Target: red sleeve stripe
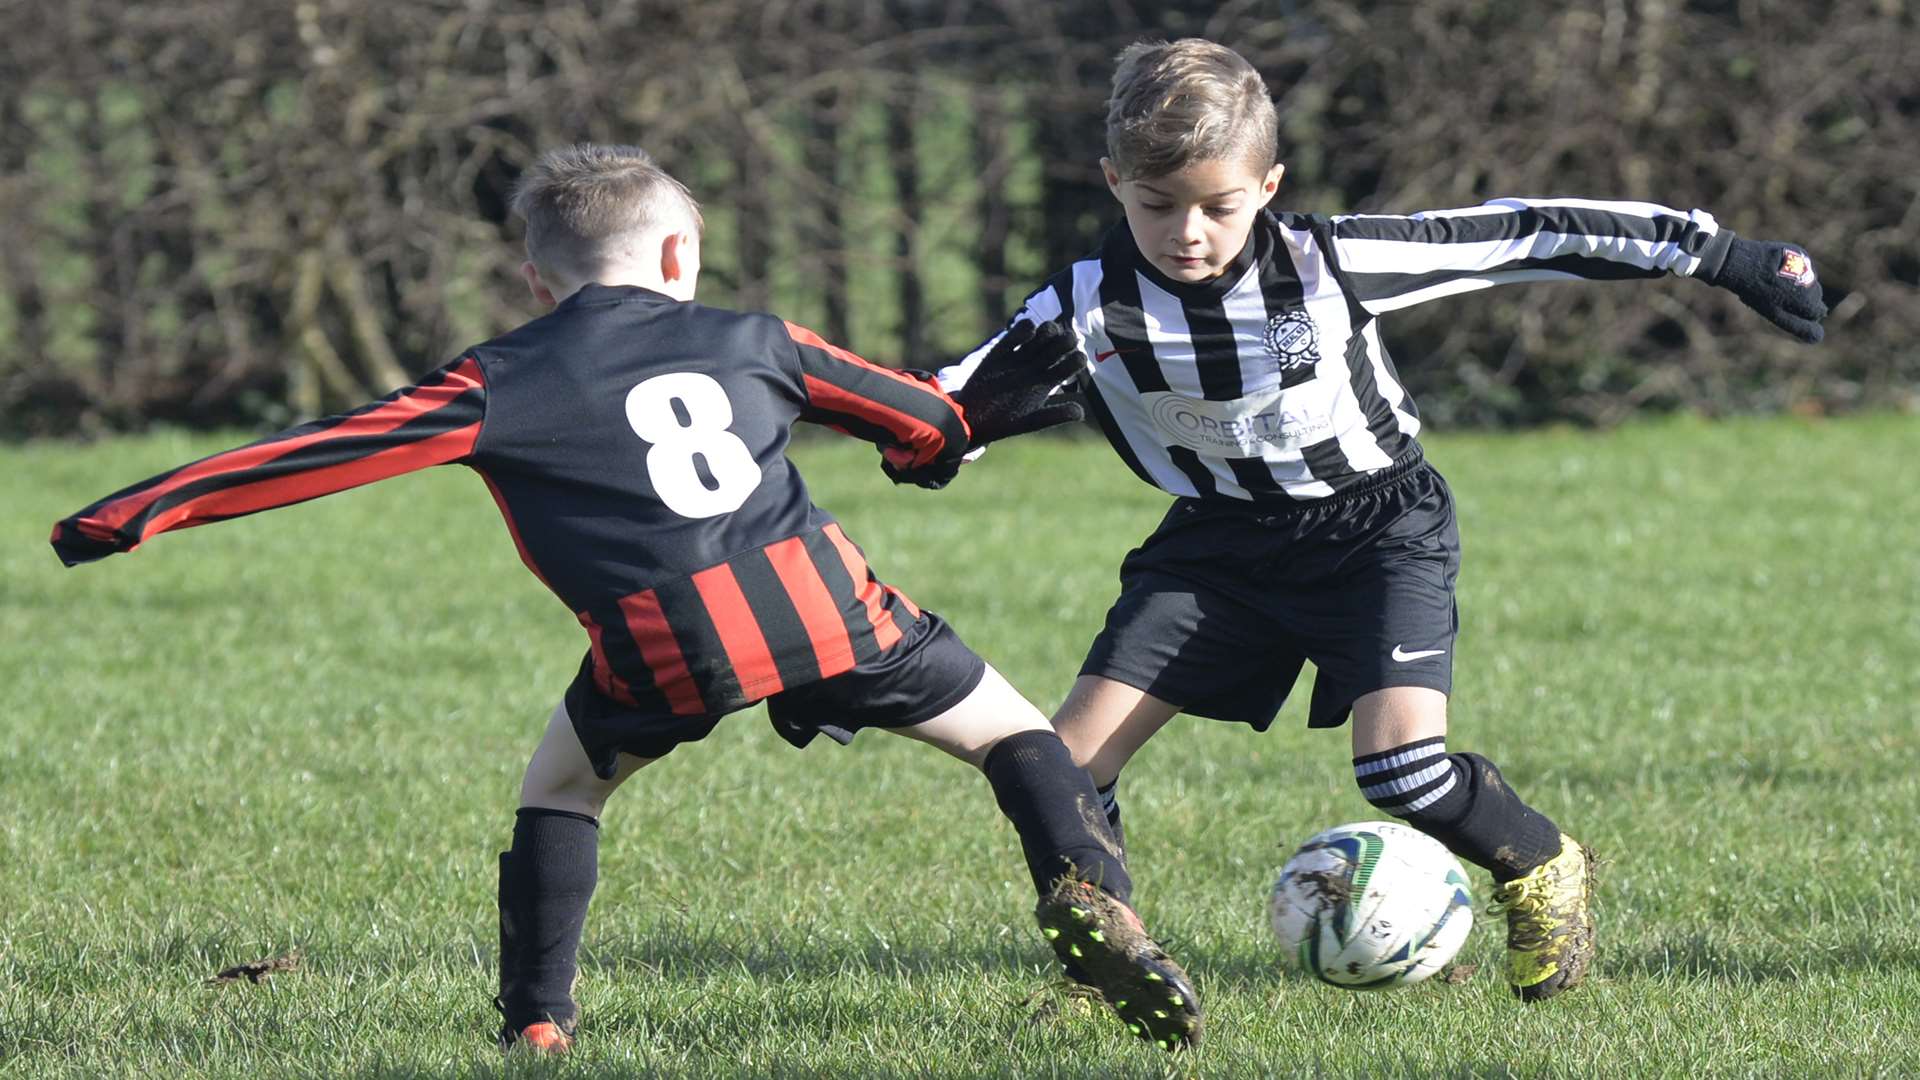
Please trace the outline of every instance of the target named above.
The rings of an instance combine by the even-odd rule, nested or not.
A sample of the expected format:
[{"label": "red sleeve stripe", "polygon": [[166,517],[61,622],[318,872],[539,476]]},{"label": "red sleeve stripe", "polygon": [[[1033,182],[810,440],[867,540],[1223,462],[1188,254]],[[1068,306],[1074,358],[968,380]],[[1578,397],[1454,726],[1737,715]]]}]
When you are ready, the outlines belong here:
[{"label": "red sleeve stripe", "polygon": [[692,574],[690,578],[705,605],[745,698],[754,700],[780,692],[784,685],[759,624],[731,568],[724,563]]},{"label": "red sleeve stripe", "polygon": [[700,715],[707,711],[676,639],[654,591],[650,589],[621,598],[619,605],[643,660],[652,672],[656,687],[666,698],[673,713],[680,715]]},{"label": "red sleeve stripe", "polygon": [[874,400],[852,392],[810,374],[804,374],[803,378],[810,402],[816,408],[830,412],[859,417],[879,426],[912,451],[912,465],[918,466],[935,460],[948,441],[938,426]]},{"label": "red sleeve stripe", "polygon": [[[85,517],[87,521],[116,531],[171,492],[200,480],[246,472],[314,444],[342,438],[386,434],[426,414],[450,405],[464,393],[484,386],[478,362],[469,357],[433,385],[419,387],[313,432],[291,438],[266,441],[218,454],[176,471],[160,483],[104,505]],[[470,452],[479,430],[478,422],[460,430],[466,434],[465,448],[437,461],[423,461],[413,458],[391,458],[384,465],[401,466],[292,498],[263,500],[252,509],[260,509],[339,490],[426,465],[453,460]],[[461,440],[434,440],[437,453],[458,449]],[[141,532],[142,537],[157,531],[150,525]],[[212,516],[188,513],[197,520]],[[291,478],[279,482],[300,486]]]},{"label": "red sleeve stripe", "polygon": [[926,456],[915,464],[933,460],[946,444],[963,444],[971,436],[962,408],[934,384],[872,363],[847,350],[834,346],[804,327],[785,322],[789,334],[801,353],[803,378],[810,404],[823,410],[868,421],[893,434],[903,444]]},{"label": "red sleeve stripe", "polygon": [[959,412],[959,407],[937,386],[867,360],[850,351],[830,343],[809,329],[790,322],[785,322],[789,335],[796,344],[817,349],[836,359],[857,367],[874,372],[915,390],[932,396],[954,411]]},{"label": "red sleeve stripe", "polygon": [[477,422],[442,435],[371,454],[340,465],[214,491],[181,502],[146,519],[139,530],[142,538],[175,529],[188,527],[300,502],[423,468],[456,460],[470,453],[481,427]]},{"label": "red sleeve stripe", "polygon": [[903,635],[885,604],[885,591],[872,573],[858,549],[836,523],[829,524],[822,530],[838,551],[849,575],[856,584],[857,598],[865,607],[869,621],[873,627],[877,644],[883,652],[898,642]]},{"label": "red sleeve stripe", "polygon": [[810,639],[822,679],[842,673],[854,666],[854,648],[838,606],[800,537],[794,537],[766,547],[765,553],[796,609]]}]

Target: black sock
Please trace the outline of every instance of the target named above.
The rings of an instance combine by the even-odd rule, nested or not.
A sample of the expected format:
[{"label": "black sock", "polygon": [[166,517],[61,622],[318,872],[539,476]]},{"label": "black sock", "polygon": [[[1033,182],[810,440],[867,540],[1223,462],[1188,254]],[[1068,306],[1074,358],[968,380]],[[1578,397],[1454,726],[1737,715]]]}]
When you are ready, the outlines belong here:
[{"label": "black sock", "polygon": [[1505,782],[1498,769],[1484,757],[1469,753],[1446,754],[1444,737],[1434,737],[1354,759],[1356,777],[1366,798],[1375,806],[1438,839],[1456,855],[1490,871],[1497,882],[1512,881],[1552,859],[1561,850],[1560,830],[1552,821],[1523,802]]},{"label": "black sock", "polygon": [[1053,731],[1024,731],[1001,740],[988,754],[982,767],[994,791],[999,806],[1019,834],[1033,880],[1040,895],[1047,895],[1059,878],[1071,874],[1093,883],[1125,903],[1130,898],[1131,882],[1102,814],[1100,798],[1087,771],[1073,764],[1070,752]]},{"label": "black sock", "polygon": [[1109,829],[1119,849],[1120,858],[1125,861],[1125,834],[1120,807],[1117,798],[1117,790],[1118,777],[1105,786],[1095,786],[1108,823]]},{"label": "black sock", "polygon": [[597,820],[580,814],[539,808],[522,808],[517,812],[511,850],[501,854],[499,894],[501,953],[499,1003],[511,1031],[548,1019],[571,1031],[578,1017],[571,992],[577,969],[578,946],[597,877]]}]

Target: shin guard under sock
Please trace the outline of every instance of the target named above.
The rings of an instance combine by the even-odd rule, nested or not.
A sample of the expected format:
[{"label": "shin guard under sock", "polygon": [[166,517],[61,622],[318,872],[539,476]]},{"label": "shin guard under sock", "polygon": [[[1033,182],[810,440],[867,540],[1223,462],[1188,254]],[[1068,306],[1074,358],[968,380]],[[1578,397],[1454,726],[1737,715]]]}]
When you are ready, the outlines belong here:
[{"label": "shin guard under sock", "polygon": [[584,815],[540,808],[520,808],[516,817],[511,850],[501,854],[499,894],[501,953],[499,1004],[511,1031],[548,1019],[571,1031],[578,1015],[571,993],[577,969],[577,952],[589,904],[597,879],[597,820]]},{"label": "shin guard under sock", "polygon": [[1071,754],[1054,731],[1020,731],[1000,741],[987,755],[982,768],[995,793],[997,804],[1018,832],[1036,890],[1045,897],[1059,878],[1072,874],[1092,883],[1123,902],[1130,900],[1131,882],[1101,810],[1100,798],[1087,771],[1073,764]]},{"label": "shin guard under sock", "polygon": [[1354,759],[1355,774],[1365,797],[1375,806],[1438,839],[1456,855],[1488,870],[1498,882],[1513,880],[1552,859],[1561,850],[1560,831],[1552,821],[1523,802],[1505,782],[1498,769],[1484,757],[1469,753],[1447,754],[1444,737],[1434,737]]}]

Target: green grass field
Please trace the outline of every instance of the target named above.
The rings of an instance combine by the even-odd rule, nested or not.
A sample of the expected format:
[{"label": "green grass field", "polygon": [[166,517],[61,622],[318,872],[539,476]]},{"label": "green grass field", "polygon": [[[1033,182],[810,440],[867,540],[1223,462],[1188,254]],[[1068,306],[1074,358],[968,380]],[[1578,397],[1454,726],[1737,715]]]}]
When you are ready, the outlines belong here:
[{"label": "green grass field", "polygon": [[[507,839],[520,770],[584,646],[577,624],[521,567],[481,483],[453,468],[158,540],[134,555],[64,572],[43,543],[52,520],[101,494],[223,443],[179,436],[0,451],[0,867],[0,1076],[867,1075],[871,1076],[1904,1075],[1920,1072],[1920,484],[1920,420],[1888,416],[1828,423],[1668,421],[1611,432],[1434,438],[1428,449],[1456,490],[1466,550],[1452,745],[1490,754],[1528,798],[1602,853],[1601,956],[1589,986],[1547,1006],[1520,1008],[1498,979],[1499,927],[1483,918],[1459,958],[1480,970],[1466,982],[1371,995],[1338,992],[1282,970],[1263,920],[1267,887],[1290,847],[1321,826],[1376,816],[1352,784],[1344,733],[1307,733],[1296,700],[1270,734],[1181,718],[1136,759],[1122,783],[1140,908],[1193,970],[1210,1010],[1206,1045],[1172,1060],[1054,990],[1017,845],[981,778],[927,748],[879,733],[795,753],[750,711],[638,776],[608,809],[581,988],[586,1038],[569,1061],[502,1065],[493,1048],[494,856]],[[946,493],[890,489],[858,443],[811,441],[797,452],[815,489],[888,578],[943,614],[1044,708],[1057,704],[1116,590],[1116,563],[1166,505],[1097,443],[1030,441],[999,448]],[[204,985],[222,967],[299,951],[299,967],[256,984]]]}]

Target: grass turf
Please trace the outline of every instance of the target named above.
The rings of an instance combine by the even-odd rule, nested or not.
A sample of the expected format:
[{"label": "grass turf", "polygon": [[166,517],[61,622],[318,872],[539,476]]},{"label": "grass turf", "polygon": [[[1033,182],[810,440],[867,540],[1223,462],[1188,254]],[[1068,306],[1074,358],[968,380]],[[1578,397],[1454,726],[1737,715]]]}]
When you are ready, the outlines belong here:
[{"label": "grass turf", "polygon": [[[609,807],[580,995],[587,1018],[579,1053],[562,1063],[501,1062],[493,1050],[494,854],[506,841],[519,772],[584,645],[575,622],[521,567],[479,480],[452,468],[159,540],[132,556],[65,573],[42,543],[52,521],[94,497],[224,443],[177,436],[0,451],[0,866],[0,1075],[1084,1075],[1899,1075],[1920,1071],[1920,735],[1920,497],[1906,464],[1920,457],[1920,430],[1909,417],[1837,421],[1667,421],[1610,432],[1438,437],[1428,449],[1455,487],[1465,546],[1452,744],[1493,756],[1526,797],[1602,853],[1599,965],[1587,988],[1545,1006],[1521,1008],[1500,984],[1498,920],[1483,918],[1458,959],[1480,970],[1463,984],[1346,994],[1282,970],[1264,923],[1265,890],[1292,845],[1327,824],[1376,816],[1352,785],[1344,733],[1306,732],[1297,699],[1269,734],[1183,717],[1137,757],[1121,784],[1142,910],[1193,971],[1209,1006],[1207,1043],[1177,1060],[1123,1037],[1111,1018],[1055,993],[1016,842],[978,775],[924,747],[878,733],[795,753],[749,711],[636,777]],[[1094,441],[1029,441],[998,448],[946,493],[890,489],[857,443],[810,441],[796,452],[812,485],[889,579],[940,612],[1044,708],[1057,704],[1114,594],[1116,563],[1166,505]],[[257,984],[203,985],[218,969],[299,950],[299,967]]]}]

